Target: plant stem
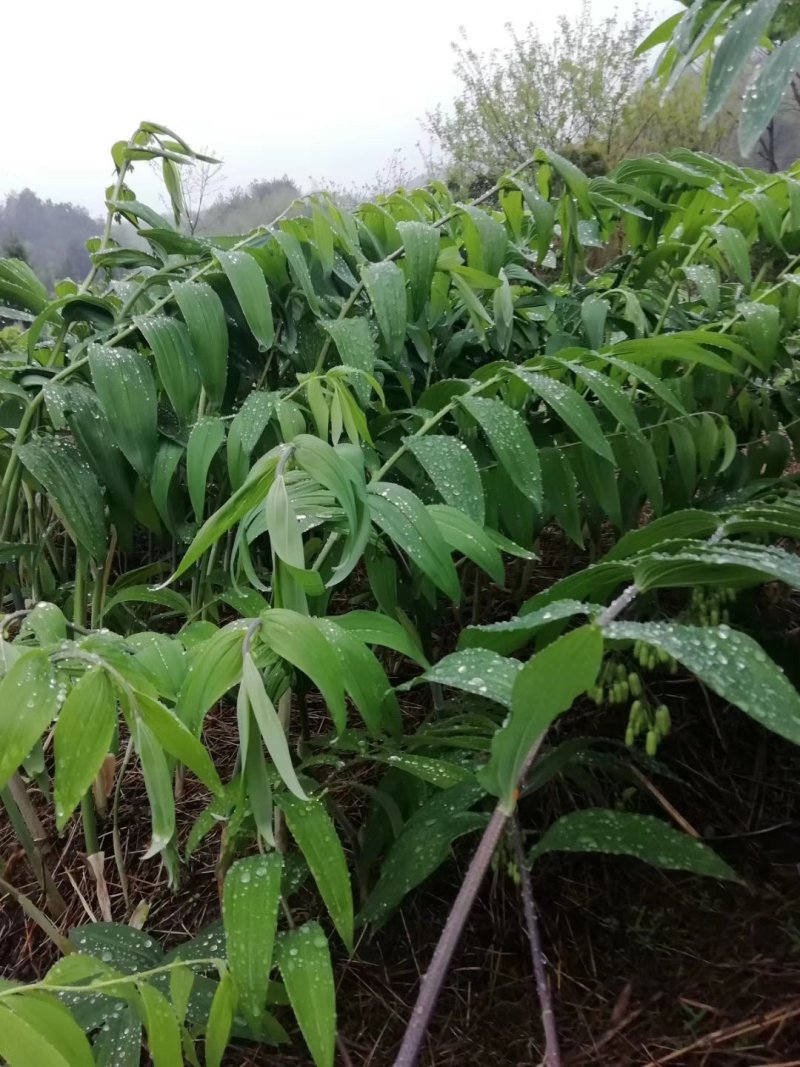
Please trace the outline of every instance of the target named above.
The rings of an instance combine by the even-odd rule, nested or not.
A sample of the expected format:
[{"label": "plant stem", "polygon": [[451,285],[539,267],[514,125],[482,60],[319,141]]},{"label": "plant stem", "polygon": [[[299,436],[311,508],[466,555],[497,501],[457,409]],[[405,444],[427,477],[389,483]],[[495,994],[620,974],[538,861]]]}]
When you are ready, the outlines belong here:
[{"label": "plant stem", "polygon": [[[455,949],[462,933],[478,891],[509,818],[509,814],[500,801],[496,806],[470,864],[437,945],[429,967],[423,977],[414,1010],[393,1067],[413,1067],[417,1062],[423,1039]],[[545,735],[541,734],[526,757],[519,780],[523,781],[539,753]]]},{"label": "plant stem", "polygon": [[50,913],[56,918],[66,912],[66,904],[52,878],[46,860],[48,841],[46,833],[31,802],[24,783],[18,773],[14,773],[5,788],[0,791],[0,796],[14,830],[27,855],[35,876],[45,896]]},{"label": "plant stem", "polygon": [[561,1062],[558,1036],[553,1008],[550,988],[546,972],[546,958],[543,952],[537,914],[533,896],[531,875],[525,859],[521,833],[516,815],[513,820],[513,837],[517,864],[521,881],[521,893],[528,937],[530,944],[535,981],[545,1037],[545,1067],[560,1067]]}]

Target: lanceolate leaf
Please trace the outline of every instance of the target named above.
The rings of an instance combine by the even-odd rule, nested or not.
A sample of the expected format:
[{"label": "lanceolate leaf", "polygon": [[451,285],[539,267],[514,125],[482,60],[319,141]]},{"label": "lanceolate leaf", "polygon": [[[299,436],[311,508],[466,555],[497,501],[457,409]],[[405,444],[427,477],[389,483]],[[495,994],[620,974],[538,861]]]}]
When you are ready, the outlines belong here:
[{"label": "lanceolate leaf", "polygon": [[[344,699],[344,687],[340,665],[331,647],[314,622],[309,618],[296,612],[283,609],[273,609],[261,614],[261,637],[265,645],[279,657],[284,659],[308,676],[315,684],[325,699],[338,730],[343,730],[346,722],[346,711]],[[306,796],[301,790],[299,796]]]},{"label": "lanceolate leaf", "polygon": [[408,266],[409,283],[412,301],[413,315],[415,319],[421,314],[430,296],[432,281],[440,246],[440,237],[438,231],[432,226],[426,223],[414,221],[402,221],[396,224],[405,248],[404,259]]},{"label": "lanceolate leaf", "polygon": [[173,408],[182,421],[187,422],[197,406],[201,385],[196,359],[191,348],[188,330],[182,322],[167,316],[146,315],[135,317],[135,322],[154,354],[158,375]]},{"label": "lanceolate leaf", "polygon": [[666,652],[693,673],[719,696],[733,704],[769,729],[800,745],[800,696],[777,665],[770,659],[758,643],[745,634],[725,626],[707,628],[673,623],[651,623],[615,622],[606,627],[606,637],[611,640],[638,640]]},{"label": "lanceolate leaf", "polygon": [[290,795],[282,794],[279,801],[289,829],[306,861],[336,928],[350,953],[353,949],[353,905],[351,884],[344,852],[334,825],[322,803],[315,799],[302,801]]},{"label": "lanceolate leaf", "polygon": [[800,33],[781,45],[765,60],[752,86],[747,90],[739,126],[739,148],[743,157],[748,157],[756,145],[761,135],[779,108],[781,101],[792,78],[800,67]]},{"label": "lanceolate leaf", "polygon": [[708,123],[721,108],[767,28],[780,0],[758,0],[745,8],[740,16],[733,22],[716,51],[710,73],[704,109],[704,121]]},{"label": "lanceolate leaf", "polygon": [[517,368],[516,372],[559,416],[581,441],[603,458],[613,463],[613,453],[594,414],[586,401],[574,390],[563,383],[544,375],[532,372],[522,368]]},{"label": "lanceolate leaf", "polygon": [[468,515],[478,523],[483,524],[485,507],[480,473],[474,458],[466,444],[443,434],[406,437],[406,445],[422,466],[446,503]]},{"label": "lanceolate leaf", "polygon": [[205,785],[217,795],[222,795],[222,786],[210,756],[203,745],[175,714],[158,701],[141,692],[134,692],[136,710],[164,750],[191,769]]},{"label": "lanceolate leaf", "polygon": [[153,733],[140,717],[134,719],[133,738],[140,761],[150,808],[152,835],[150,846],[143,858],[149,858],[159,853],[168,846],[175,833],[175,807],[172,778],[164,751]]},{"label": "lanceolate leaf", "polygon": [[[40,1067],[90,1067],[94,1062],[88,1042],[67,1011],[58,1002],[42,1001],[26,998],[30,1003],[21,1004],[22,996],[0,1003],[0,1055],[10,1067],[30,1067],[33,1063]],[[64,1042],[65,1030],[72,1036],[73,1028],[77,1033],[76,1043],[78,1048],[85,1044],[86,1056],[73,1056]],[[55,1026],[53,1013],[58,1013]]]},{"label": "lanceolate leaf", "polygon": [[378,326],[392,360],[397,360],[402,353],[405,345],[406,322],[406,304],[405,281],[402,271],[393,263],[384,261],[365,267],[362,274],[364,285],[371,301]]},{"label": "lanceolate leaf", "polygon": [[172,1007],[163,993],[145,981],[136,984],[143,1009],[145,1027],[147,1034],[148,1051],[154,1067],[173,1067],[182,1060],[180,1027]]},{"label": "lanceolate leaf", "polygon": [[125,457],[146,482],[149,478],[157,448],[157,401],[155,384],[150,366],[145,356],[126,349],[92,345],[89,350],[89,363],[94,385],[110,427],[113,439]]},{"label": "lanceolate leaf", "polygon": [[224,395],[227,375],[228,351],[228,335],[223,306],[215,291],[204,281],[174,282],[171,288],[188,329],[191,346],[196,358],[200,379],[212,405],[219,406]]},{"label": "lanceolate leaf", "polygon": [[220,980],[213,998],[206,1028],[204,1050],[206,1067],[221,1067],[222,1059],[231,1034],[236,1003],[236,993],[230,973],[227,968]]},{"label": "lanceolate leaf", "polygon": [[484,527],[459,509],[445,505],[428,505],[428,509],[445,541],[450,549],[463,555],[480,567],[500,586],[504,585],[505,577],[502,556],[496,544]]},{"label": "lanceolate leaf", "polygon": [[274,329],[270,297],[265,277],[255,259],[245,252],[235,251],[223,252],[215,249],[215,255],[229,281],[250,329],[259,345],[260,351],[266,351],[271,348],[274,340]]},{"label": "lanceolate leaf", "polygon": [[264,500],[273,481],[278,460],[277,454],[268,454],[260,459],[252,468],[245,482],[226,502],[220,509],[207,519],[193,540],[177,569],[165,585],[175,580],[187,570],[224,534],[258,504]]},{"label": "lanceolate leaf", "polygon": [[384,670],[375,656],[362,641],[337,625],[335,619],[314,619],[315,623],[325,636],[339,662],[346,690],[358,709],[370,732],[377,736],[386,733],[398,735],[402,732],[401,714],[395,694]]},{"label": "lanceolate leaf", "polygon": [[277,771],[287,788],[301,800],[307,800],[306,795],[299,783],[293,766],[285,732],[277,713],[266,691],[262,677],[248,651],[243,657],[242,668],[242,685],[264,742]]},{"label": "lanceolate leaf", "polygon": [[116,698],[114,688],[106,672],[101,667],[94,667],[84,673],[72,688],[59,714],[54,737],[56,827],[60,831],[73,811],[90,787],[109,751],[116,720]]},{"label": "lanceolate leaf", "polygon": [[594,852],[632,856],[655,867],[680,870],[725,880],[741,881],[735,872],[714,852],[700,841],[694,839],[651,816],[604,809],[589,809],[568,814],[555,822],[530,852],[530,860],[534,861],[544,854],[553,851]]},{"label": "lanceolate leaf", "polygon": [[475,420],[487,439],[498,461],[507,471],[511,479],[520,491],[537,505],[541,505],[542,493],[539,457],[531,437],[520,416],[502,401],[492,398],[465,396],[458,400]]},{"label": "lanceolate leaf", "polygon": [[360,921],[380,925],[400,903],[408,892],[423,881],[446,860],[454,840],[485,825],[487,815],[469,810],[483,794],[481,789],[474,781],[462,783],[440,791],[418,809],[408,821],[383,862],[379,879],[360,914]]},{"label": "lanceolate leaf", "polygon": [[458,601],[460,594],[460,585],[448,548],[435,523],[418,497],[405,487],[386,482],[378,482],[369,486],[369,504],[374,522],[400,549],[406,553],[427,577],[453,601]]},{"label": "lanceolate leaf", "polygon": [[447,655],[416,680],[453,687],[496,702],[511,708],[512,696],[518,672],[523,668],[518,661],[501,656],[487,649],[479,648],[469,648]]},{"label": "lanceolate leaf", "polygon": [[282,934],[277,945],[277,960],[288,996],[299,1025],[316,1067],[333,1067],[335,1047],[336,1027],[335,989],[328,942],[322,929],[316,922],[310,922],[297,929]]},{"label": "lanceolate leaf", "polygon": [[507,724],[500,729],[493,739],[489,763],[479,775],[482,784],[491,792],[500,798],[506,811],[513,810],[522,767],[534,743],[546,731],[557,716],[568,710],[576,699],[594,685],[602,661],[603,635],[598,627],[588,625],[573,631],[555,641],[536,654],[517,675],[512,694],[512,712]]},{"label": "lanceolate leaf", "polygon": [[54,671],[46,654],[38,649],[31,649],[14,662],[0,682],[0,789],[6,784],[54,718],[64,694],[60,691]]},{"label": "lanceolate leaf", "polygon": [[37,437],[31,439],[19,448],[19,457],[25,467],[44,488],[73,540],[96,561],[104,559],[107,548],[107,531],[103,495],[96,477],[71,439],[60,437],[45,438]]},{"label": "lanceolate leaf", "polygon": [[237,861],[229,870],[225,879],[223,897],[223,920],[226,938],[228,964],[238,992],[239,1006],[256,1036],[260,1033],[262,1015],[265,1007],[269,975],[271,967],[281,889],[281,881],[283,861],[280,855],[274,852],[263,856],[255,856]]},{"label": "lanceolate leaf", "polygon": [[461,632],[458,643],[461,648],[486,648],[505,656],[517,651],[527,645],[539,631],[553,623],[580,615],[590,615],[600,611],[601,607],[574,600],[558,600],[547,606],[503,622],[468,627]]},{"label": "lanceolate leaf", "polygon": [[207,416],[199,420],[193,427],[189,437],[186,456],[188,491],[197,522],[203,522],[206,500],[206,488],[209,470],[214,458],[225,438],[225,424],[220,418]]}]

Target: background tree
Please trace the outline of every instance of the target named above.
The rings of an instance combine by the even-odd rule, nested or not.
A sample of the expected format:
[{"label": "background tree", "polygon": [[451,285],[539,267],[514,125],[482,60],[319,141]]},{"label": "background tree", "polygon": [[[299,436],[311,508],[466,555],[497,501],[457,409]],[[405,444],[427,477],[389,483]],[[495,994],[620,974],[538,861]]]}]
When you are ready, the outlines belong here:
[{"label": "background tree", "polygon": [[721,112],[707,125],[703,125],[703,87],[701,79],[692,71],[688,71],[680,80],[672,93],[664,98],[657,86],[647,81],[639,87],[624,106],[621,119],[613,133],[608,155],[608,164],[613,167],[624,159],[665,151],[678,147],[724,157],[730,150],[731,138],[738,116],[735,110],[727,108]]},{"label": "background tree", "polygon": [[[184,225],[189,233],[193,234],[197,231],[203,212],[220,193],[225,181],[222,162],[213,162],[209,160],[197,160],[194,165],[183,167],[179,169],[184,210]],[[202,154],[211,157],[216,154],[205,147]]]},{"label": "background tree", "polygon": [[465,35],[453,45],[461,90],[451,110],[440,107],[428,114],[426,124],[455,180],[473,191],[481,185],[492,185],[497,175],[523,162],[540,146],[562,151],[567,146],[587,146],[607,155],[615,141],[626,106],[643,73],[643,61],[634,52],[647,26],[647,17],[637,8],[629,22],[621,24],[615,16],[593,21],[590,0],[586,0],[576,20],[561,16],[553,40],[544,40],[533,22],[519,33],[508,25],[509,46],[483,54],[471,47]]}]

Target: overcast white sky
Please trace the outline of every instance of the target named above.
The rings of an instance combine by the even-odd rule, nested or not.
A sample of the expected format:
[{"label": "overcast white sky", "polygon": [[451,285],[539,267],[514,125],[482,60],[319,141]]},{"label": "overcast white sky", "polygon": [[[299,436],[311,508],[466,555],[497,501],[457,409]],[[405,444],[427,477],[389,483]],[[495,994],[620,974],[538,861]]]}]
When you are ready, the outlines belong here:
[{"label": "overcast white sky", "polygon": [[[208,145],[223,157],[229,185],[288,174],[302,186],[313,176],[344,182],[370,180],[398,148],[412,167],[419,161],[420,119],[438,103],[448,104],[457,90],[450,43],[463,25],[474,47],[487,50],[504,42],[504,23],[538,22],[543,36],[552,30],[557,14],[575,15],[581,0],[522,0],[511,4],[484,0],[338,0],[138,0],[134,5],[103,0],[38,0],[24,4],[0,0],[2,36],[2,140],[0,144],[0,195],[28,186],[44,197],[81,203],[101,213],[104,188],[112,176],[108,149],[113,141],[126,138],[144,118],[171,126],[197,149]],[[635,8],[635,0],[592,0],[595,19],[617,10],[624,19]],[[138,196],[152,200],[156,189],[144,166],[131,177]],[[676,9],[675,0],[642,0],[655,18]]]}]

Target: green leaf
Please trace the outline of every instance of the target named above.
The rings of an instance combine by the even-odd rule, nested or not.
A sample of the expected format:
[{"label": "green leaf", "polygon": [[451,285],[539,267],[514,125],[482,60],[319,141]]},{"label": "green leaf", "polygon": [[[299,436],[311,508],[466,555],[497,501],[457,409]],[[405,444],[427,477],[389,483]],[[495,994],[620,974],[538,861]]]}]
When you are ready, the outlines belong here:
[{"label": "green leaf", "polygon": [[315,618],[314,622],[327,639],[339,663],[346,690],[359,711],[370,733],[376,737],[385,732],[396,735],[402,732],[401,714],[395,694],[383,668],[376,657],[363,642],[336,624],[336,620]]},{"label": "green leaf", "polygon": [[174,1012],[167,998],[157,989],[146,982],[139,982],[137,985],[143,1009],[148,1049],[154,1067],[174,1067],[182,1062],[180,1027]]},{"label": "green leaf", "polygon": [[172,291],[187,327],[192,349],[195,355],[200,379],[212,405],[217,407],[221,404],[226,386],[228,358],[228,333],[223,305],[216,293],[207,283],[200,281],[172,282]]},{"label": "green leaf", "polygon": [[250,459],[270,420],[276,412],[276,398],[272,392],[254,391],[248,394],[231,423],[228,435],[227,462],[231,483],[234,489],[238,489],[246,480],[250,466]]},{"label": "green leaf", "polygon": [[440,237],[438,231],[430,224],[419,221],[399,221],[397,228],[404,246],[404,258],[408,268],[409,286],[411,294],[413,318],[417,319],[422,313],[430,297],[432,281],[440,248]]},{"label": "green leaf", "polygon": [[624,390],[612,379],[607,375],[576,362],[560,361],[567,367],[591,389],[603,405],[621,425],[632,434],[640,434],[640,425],[633,405]]},{"label": "green leaf", "polygon": [[148,482],[155,457],[157,442],[157,402],[155,382],[149,363],[145,357],[128,349],[91,345],[89,349],[89,362],[93,383],[110,427],[113,441],[143,479]]},{"label": "green leaf", "polygon": [[643,592],[660,587],[724,586],[738,588],[760,584],[766,581],[780,581],[796,589],[800,587],[800,559],[797,555],[774,546],[757,545],[734,541],[720,541],[712,544],[702,541],[669,541],[661,546],[661,551],[654,551],[633,560],[635,585]]},{"label": "green leaf", "polygon": [[500,798],[506,812],[513,812],[520,775],[530,750],[558,716],[569,709],[576,699],[595,684],[603,656],[603,634],[597,626],[587,625],[562,636],[539,652],[519,672],[514,683],[511,717],[493,738],[489,763],[479,774],[479,779],[486,789]]},{"label": "green leaf", "polygon": [[359,917],[360,921],[380,925],[400,903],[409,891],[421,883],[447,859],[454,840],[485,825],[487,815],[468,811],[482,796],[482,789],[474,782],[465,782],[438,792],[415,812],[391,847],[381,867],[380,876]]},{"label": "green leaf", "polygon": [[295,235],[279,229],[274,235],[275,239],[283,251],[288,263],[291,275],[304,294],[311,310],[316,316],[320,316],[320,305],[304,255],[302,245]]},{"label": "green leaf", "polygon": [[142,315],[133,317],[135,324],[146,340],[154,355],[159,378],[174,410],[182,422],[188,422],[197,405],[201,386],[196,360],[190,344],[188,329],[181,321],[167,316]]},{"label": "green leaf", "polygon": [[796,35],[782,44],[765,60],[752,86],[745,93],[745,103],[740,120],[738,135],[741,155],[745,158],[749,157],[765,129],[778,110],[787,88],[800,65],[800,35]]},{"label": "green leaf", "polygon": [[767,728],[795,743],[800,745],[800,697],[783,672],[767,655],[758,643],[745,634],[725,626],[711,628],[669,623],[638,623],[616,622],[604,628],[609,640],[639,640],[666,652],[693,673],[711,689]]},{"label": "green leaf", "polygon": [[558,819],[529,853],[531,863],[545,853],[555,851],[588,852],[632,856],[657,868],[688,871],[695,874],[737,882],[742,881],[731,868],[709,847],[653,817],[609,809],[591,809],[571,813]]},{"label": "green leaf", "polygon": [[571,162],[554,151],[544,148],[539,148],[535,153],[535,158],[550,165],[561,177],[585,216],[592,217],[593,211],[589,194],[589,181],[585,174]]},{"label": "green leaf", "polygon": [[609,311],[609,307],[606,301],[600,296],[593,294],[584,299],[581,305],[581,319],[588,343],[590,348],[597,349],[603,345],[605,337],[605,329]]},{"label": "green leaf", "polygon": [[164,585],[173,582],[190,568],[211,546],[250,511],[265,499],[274,478],[279,456],[270,453],[258,460],[251,470],[244,483],[202,526],[193,540],[175,572]]},{"label": "green leaf", "polygon": [[571,428],[577,437],[600,456],[613,464],[613,454],[601,427],[589,405],[576,391],[558,380],[520,368],[515,368],[515,373],[539,396],[551,407],[567,426]]},{"label": "green leaf", "polygon": [[223,252],[215,248],[214,254],[221,266],[234,292],[250,329],[259,345],[260,351],[267,351],[272,347],[274,339],[274,328],[269,290],[263,273],[255,259],[247,253],[238,251]]},{"label": "green leaf", "polygon": [[464,241],[467,252],[469,266],[496,278],[505,258],[508,240],[504,226],[495,219],[486,211],[470,205],[462,207],[463,217]]},{"label": "green leaf", "polygon": [[503,355],[507,355],[511,344],[513,333],[514,303],[511,288],[505,271],[501,269],[500,273],[501,285],[495,292],[493,300],[493,315],[498,346]]},{"label": "green leaf", "polygon": [[179,638],[152,631],[145,632],[128,636],[127,643],[136,650],[135,655],[136,663],[145,673],[161,697],[174,702],[185,679],[188,669],[188,659],[187,654]]},{"label": "green leaf", "polygon": [[284,728],[268,695],[261,675],[248,651],[242,658],[242,685],[265,745],[278,773],[287,788],[301,800],[307,800],[306,795],[299,783],[292,761]]},{"label": "green leaf", "polygon": [[60,832],[83,796],[90,788],[109,751],[116,722],[116,699],[115,690],[104,669],[95,666],[83,674],[71,689],[59,714],[54,734],[55,794],[56,827]]},{"label": "green leaf", "polygon": [[[375,367],[375,345],[367,319],[362,317],[324,321],[321,324],[334,341],[342,364],[371,375]],[[360,378],[355,382],[355,390],[365,403],[369,395],[369,384]]]},{"label": "green leaf", "polygon": [[424,667],[429,666],[419,642],[419,638],[414,631],[412,635],[410,624],[408,629],[389,616],[376,612],[354,610],[345,614],[333,616],[332,620],[340,627],[367,644],[373,644],[392,649]]},{"label": "green leaf", "polygon": [[56,397],[60,409],[81,451],[117,503],[126,510],[134,508],[130,482],[130,467],[120,451],[113,443],[112,431],[97,395],[89,386],[74,381],[61,385],[48,384],[44,389],[45,401],[51,411],[51,400]]},{"label": "green leaf", "polygon": [[204,1050],[206,1067],[221,1067],[222,1059],[229,1041],[233,1025],[234,1011],[236,1004],[236,992],[230,972],[226,968],[214,993],[205,1030],[205,1039]]},{"label": "green leaf", "polygon": [[570,537],[579,547],[583,547],[583,525],[578,503],[576,479],[565,450],[558,448],[544,448],[540,455],[544,499],[554,518]]},{"label": "green leaf", "polygon": [[717,225],[709,227],[709,232],[712,233],[723,255],[730,267],[748,287],[752,281],[752,271],[749,247],[745,238],[739,230],[725,225]]},{"label": "green leaf", "polygon": [[323,929],[315,922],[308,922],[300,928],[281,934],[276,951],[277,961],[291,1005],[316,1067],[333,1067],[335,1050],[336,1022],[335,987],[329,947]]},{"label": "green leaf", "polygon": [[459,402],[475,420],[488,441],[498,461],[506,470],[512,481],[523,494],[540,507],[542,498],[541,474],[538,453],[532,439],[519,414],[499,399],[470,396],[458,397]]},{"label": "green leaf", "polygon": [[58,685],[55,673],[46,654],[38,649],[31,649],[17,659],[0,681],[0,788],[4,787],[52,721],[64,696]]},{"label": "green leaf", "polygon": [[[261,640],[277,656],[284,659],[310,678],[324,697],[338,730],[343,730],[346,723],[346,711],[344,697],[344,686],[338,661],[329,644],[314,622],[306,616],[284,609],[272,609],[261,614]],[[304,798],[305,794],[301,791],[299,795]]]},{"label": "green leaf", "polygon": [[141,717],[135,716],[132,732],[135,746],[140,761],[150,808],[152,836],[150,846],[142,858],[147,859],[157,854],[167,847],[175,834],[175,805],[171,773],[164,751],[154,735]]},{"label": "green leaf", "polygon": [[461,510],[445,505],[428,505],[427,510],[434,520],[448,547],[452,550],[460,553],[472,561],[489,575],[497,585],[502,586],[506,580],[502,557],[496,544],[485,529]]},{"label": "green leaf", "polygon": [[125,586],[118,590],[112,589],[111,595],[105,604],[104,614],[108,614],[113,608],[124,603],[143,603],[160,605],[180,615],[190,616],[192,609],[188,598],[174,590],[168,589],[153,589],[149,587],[140,585]]},{"label": "green leaf", "polygon": [[447,596],[456,603],[460,597],[460,583],[448,548],[433,519],[417,496],[405,487],[386,482],[376,482],[369,485],[369,506],[373,521],[400,549],[406,553],[426,576]]},{"label": "green leaf", "polygon": [[[400,752],[375,758],[396,769],[412,775],[441,789],[446,789],[466,781],[475,781],[473,772],[460,764],[447,760]],[[435,738],[433,732],[430,737]]]},{"label": "green leaf", "polygon": [[421,465],[446,503],[466,514],[482,526],[484,521],[485,507],[482,484],[477,464],[468,446],[455,438],[444,435],[407,436],[404,440],[408,448]]},{"label": "green leaf", "polygon": [[209,709],[237,683],[241,676],[243,629],[239,627],[222,629],[207,640],[201,642],[192,652],[190,667],[178,697],[175,712],[196,736],[199,732],[204,718]]},{"label": "green leaf", "polygon": [[485,648],[466,648],[446,656],[416,679],[413,684],[427,682],[452,687],[496,702],[509,708],[512,706],[512,696],[518,673],[523,667],[518,661],[506,658]]},{"label": "green leaf", "polygon": [[575,600],[558,600],[546,606],[504,622],[468,627],[461,631],[459,638],[459,647],[463,649],[472,648],[485,648],[503,656],[509,655],[526,646],[543,628],[561,620],[572,618],[578,615],[591,615],[602,610],[599,606],[588,604]]},{"label": "green leaf", "polygon": [[393,262],[384,261],[363,267],[362,279],[373,308],[378,326],[392,360],[397,361],[404,351],[406,327],[406,304],[405,281],[403,273]]},{"label": "green leaf", "polygon": [[517,178],[507,179],[520,190],[533,219],[536,238],[537,261],[540,266],[550,250],[555,226],[555,212],[551,203],[540,195],[535,188]]},{"label": "green leaf", "polygon": [[710,72],[703,112],[704,123],[708,123],[722,107],[766,31],[780,0],[758,0],[744,8],[743,13],[733,21],[716,50]]},{"label": "green leaf", "polygon": [[150,495],[157,512],[165,526],[175,536],[182,521],[182,516],[175,504],[176,493],[173,492],[172,487],[175,474],[185,451],[184,446],[172,440],[162,439],[157,450],[150,481]]},{"label": "green leaf", "polygon": [[93,1048],[96,1058],[97,1067],[140,1067],[141,1055],[141,1024],[131,1008],[125,1008],[120,1015],[106,1021],[107,1028],[101,1031],[94,1041]]},{"label": "green leaf", "polygon": [[19,458],[24,466],[45,489],[53,506],[73,540],[96,561],[103,561],[107,550],[107,532],[103,494],[96,477],[72,440],[65,437],[34,437],[19,447]]},{"label": "green leaf", "polygon": [[322,803],[314,798],[304,801],[283,793],[277,801],[284,813],[287,825],[306,861],[333,922],[349,953],[353,952],[353,904],[351,884],[343,849],[334,825]]},{"label": "green leaf", "polygon": [[222,795],[222,785],[210,756],[205,747],[176,715],[157,700],[141,692],[134,691],[135,707],[147,726],[164,750],[186,766],[216,795]]},{"label": "green leaf", "polygon": [[214,458],[225,438],[225,422],[219,417],[204,416],[193,427],[189,436],[186,455],[187,483],[190,498],[197,522],[203,522],[206,499],[206,488],[209,470]]},{"label": "green leaf", "polygon": [[[20,995],[5,1000],[0,1006],[0,1054],[10,1067],[81,1067],[92,1067],[94,1061],[86,1039],[63,1006],[47,1000]],[[73,1056],[73,1047],[77,1054]]]},{"label": "green leaf", "polygon": [[280,897],[283,861],[280,855],[274,852],[266,855],[251,857],[237,861],[228,870],[224,883],[222,912],[226,939],[228,964],[238,993],[239,1006],[255,1035],[260,1033],[271,968]]}]

